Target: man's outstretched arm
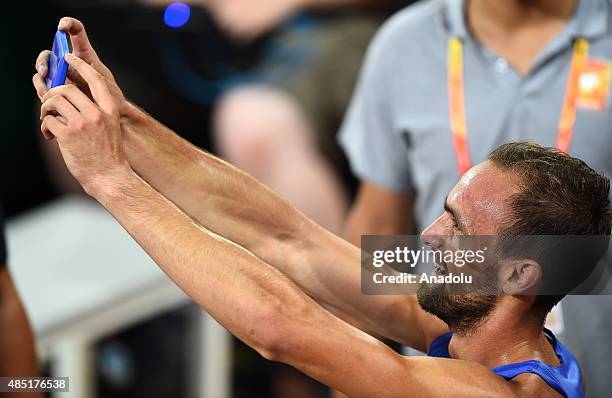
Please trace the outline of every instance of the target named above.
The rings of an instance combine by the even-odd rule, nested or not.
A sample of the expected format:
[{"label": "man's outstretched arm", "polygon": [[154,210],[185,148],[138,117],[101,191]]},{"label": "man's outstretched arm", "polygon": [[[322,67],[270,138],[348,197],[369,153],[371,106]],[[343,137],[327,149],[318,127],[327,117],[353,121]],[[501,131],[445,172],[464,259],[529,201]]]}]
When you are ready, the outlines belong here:
[{"label": "man's outstretched arm", "polygon": [[41,113],[45,116],[41,129],[57,139],[66,165],[88,194],[100,202],[124,227],[169,277],[209,313],[239,338],[269,359],[283,362],[293,366],[321,382],[354,397],[400,398],[408,395],[427,396],[488,397],[515,397],[509,384],[482,366],[474,363],[427,358],[415,359],[403,358],[375,339],[343,322],[322,308],[282,273],[243,248],[202,227],[133,172],[123,149],[118,110],[100,76],[82,60],[68,56],[69,63],[79,71],[90,87],[93,101],[81,92],[55,96],[43,102]]},{"label": "man's outstretched arm", "polygon": [[[216,233],[244,247],[288,276],[312,297],[349,315],[375,333],[420,349],[427,348],[420,320],[429,320],[439,329],[439,321],[422,313],[414,297],[364,296],[360,290],[360,253],[358,249],[316,225],[273,192],[246,174],[192,145],[124,99],[109,70],[102,64],[91,46],[81,22],[70,18],[63,18],[69,22],[61,27],[70,33],[75,55],[81,56],[100,73],[121,115],[124,146],[130,163],[134,170],[158,191],[200,223]],[[46,93],[40,72],[33,78],[40,96],[45,100],[60,94],[73,95],[77,87],[69,85]],[[88,92],[80,77],[72,69],[69,76],[83,91]],[[42,54],[36,65],[45,65],[46,52]]]}]

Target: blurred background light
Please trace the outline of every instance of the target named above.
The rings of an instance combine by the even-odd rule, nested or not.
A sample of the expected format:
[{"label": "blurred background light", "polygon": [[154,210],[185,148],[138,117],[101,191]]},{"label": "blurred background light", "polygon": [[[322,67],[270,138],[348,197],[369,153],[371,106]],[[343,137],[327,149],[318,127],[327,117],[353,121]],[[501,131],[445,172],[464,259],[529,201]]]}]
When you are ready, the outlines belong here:
[{"label": "blurred background light", "polygon": [[166,9],[164,13],[164,23],[168,26],[172,28],[179,28],[185,25],[189,21],[191,13],[189,6],[184,3],[180,2],[176,2],[170,4]]}]

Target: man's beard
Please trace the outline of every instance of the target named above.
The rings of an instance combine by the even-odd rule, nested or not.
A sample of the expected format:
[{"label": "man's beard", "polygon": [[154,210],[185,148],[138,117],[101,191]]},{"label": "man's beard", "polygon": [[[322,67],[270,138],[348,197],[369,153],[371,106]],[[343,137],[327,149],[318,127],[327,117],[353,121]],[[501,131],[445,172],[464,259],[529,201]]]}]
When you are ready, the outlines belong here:
[{"label": "man's beard", "polygon": [[422,283],[418,289],[417,296],[420,306],[426,311],[439,318],[445,322],[453,333],[465,335],[472,334],[477,328],[491,313],[495,305],[497,298],[497,294],[491,294],[491,290],[485,289],[478,291],[465,291],[461,292],[457,291],[449,293],[445,284],[437,284],[433,285]]}]

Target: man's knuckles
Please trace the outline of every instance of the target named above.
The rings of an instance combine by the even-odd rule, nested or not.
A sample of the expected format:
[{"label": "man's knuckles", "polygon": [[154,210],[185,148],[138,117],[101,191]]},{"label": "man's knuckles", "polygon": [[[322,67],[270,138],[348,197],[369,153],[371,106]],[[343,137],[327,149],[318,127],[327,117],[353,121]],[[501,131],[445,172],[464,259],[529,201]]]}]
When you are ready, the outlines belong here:
[{"label": "man's knuckles", "polygon": [[41,107],[41,116],[43,119],[51,113],[57,111],[58,101],[58,97],[54,97],[44,101],[42,106]]},{"label": "man's knuckles", "polygon": [[76,117],[68,123],[67,127],[66,136],[72,137],[81,134],[86,131],[90,129],[87,128],[93,125],[89,122],[84,118],[82,117]]},{"label": "man's knuckles", "polygon": [[118,108],[117,104],[113,103],[113,104],[108,106],[106,110],[106,112],[110,118],[115,119],[119,119],[120,115],[119,106]]},{"label": "man's knuckles", "polygon": [[43,104],[51,100],[58,101],[58,98],[64,97],[67,101],[70,98],[74,98],[77,96],[82,94],[82,91],[76,86],[72,84],[68,84],[56,87],[50,90],[43,96],[42,100]]},{"label": "man's knuckles", "polygon": [[91,126],[94,127],[101,127],[105,125],[106,121],[106,115],[102,112],[98,110],[91,111],[88,120]]},{"label": "man's knuckles", "polygon": [[[35,69],[40,73],[42,74],[47,72],[48,68],[49,60],[51,55],[51,51],[47,50],[43,50],[39,55],[35,63]],[[41,67],[43,68],[41,71]]]}]

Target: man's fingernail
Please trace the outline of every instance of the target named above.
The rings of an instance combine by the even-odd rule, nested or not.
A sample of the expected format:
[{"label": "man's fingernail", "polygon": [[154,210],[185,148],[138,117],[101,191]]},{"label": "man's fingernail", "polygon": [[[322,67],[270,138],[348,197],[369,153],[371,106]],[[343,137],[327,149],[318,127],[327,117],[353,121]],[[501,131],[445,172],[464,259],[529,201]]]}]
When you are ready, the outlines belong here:
[{"label": "man's fingernail", "polygon": [[41,73],[46,69],[46,65],[45,64],[41,64],[37,66],[37,69],[39,73]]},{"label": "man's fingernail", "polygon": [[58,28],[60,28],[66,26],[68,23],[68,21],[63,19],[59,21]]},{"label": "man's fingernail", "polygon": [[76,55],[75,57],[72,53],[67,53],[65,56],[67,60],[74,60],[76,59]]}]

